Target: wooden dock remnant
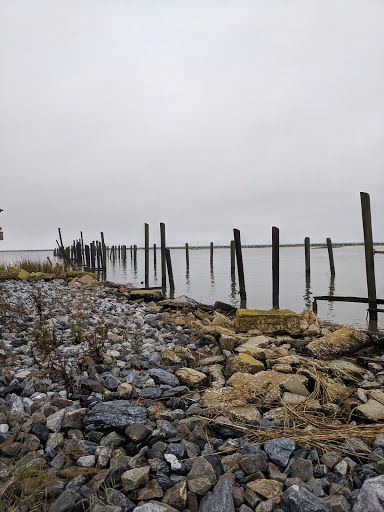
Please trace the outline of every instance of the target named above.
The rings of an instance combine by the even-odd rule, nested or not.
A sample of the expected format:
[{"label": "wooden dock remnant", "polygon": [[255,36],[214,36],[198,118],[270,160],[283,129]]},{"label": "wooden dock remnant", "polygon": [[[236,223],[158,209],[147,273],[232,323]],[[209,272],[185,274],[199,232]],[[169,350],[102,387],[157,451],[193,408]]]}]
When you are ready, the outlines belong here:
[{"label": "wooden dock remnant", "polygon": [[246,295],[245,282],[243,264],[242,252],[240,232],[238,229],[233,229],[236,257],[238,273],[239,285],[239,290],[241,302],[241,307],[246,307]]},{"label": "wooden dock remnant", "polygon": [[160,223],[160,228],[161,250],[161,270],[162,284],[162,288],[166,288],[166,238],[165,225],[164,223]]},{"label": "wooden dock remnant", "polygon": [[310,239],[309,237],[305,237],[304,243],[305,251],[305,272],[308,277],[310,274]]},{"label": "wooden dock remnant", "polygon": [[272,295],[273,309],[279,309],[279,229],[276,227],[272,227]]},{"label": "wooden dock remnant", "polygon": [[326,240],[329,258],[330,268],[331,275],[335,276],[335,270],[333,253],[333,249],[332,242],[330,238],[327,238]]}]

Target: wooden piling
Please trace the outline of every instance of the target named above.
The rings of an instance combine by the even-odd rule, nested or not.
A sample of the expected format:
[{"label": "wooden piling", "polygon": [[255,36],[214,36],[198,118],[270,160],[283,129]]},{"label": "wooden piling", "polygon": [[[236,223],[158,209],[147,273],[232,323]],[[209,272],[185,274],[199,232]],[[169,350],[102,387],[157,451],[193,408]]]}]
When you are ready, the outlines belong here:
[{"label": "wooden piling", "polygon": [[230,243],[230,251],[231,269],[231,275],[235,275],[236,256],[235,253],[235,243],[233,239]]},{"label": "wooden piling", "polygon": [[85,245],[85,258],[86,266],[89,268],[91,266],[90,259],[90,250],[89,245]]},{"label": "wooden piling", "polygon": [[97,264],[97,268],[99,268],[101,267],[100,256],[100,242],[98,241],[96,241],[96,254]]},{"label": "wooden piling", "polygon": [[371,321],[377,321],[377,307],[376,284],[375,279],[374,256],[373,238],[372,229],[370,198],[369,193],[360,192],[362,215],[364,239],[365,254],[366,274],[369,305],[369,316]]},{"label": "wooden piling", "polygon": [[212,269],[213,265],[213,248],[214,250],[213,242],[211,242],[210,245],[210,266]]},{"label": "wooden piling", "polygon": [[233,230],[234,236],[235,249],[237,265],[238,273],[240,296],[242,302],[246,302],[246,297],[245,282],[243,264],[240,232],[237,228]]},{"label": "wooden piling", "polygon": [[305,237],[304,243],[305,249],[305,271],[306,275],[310,275],[310,239],[309,237]]},{"label": "wooden piling", "polygon": [[186,267],[188,270],[189,266],[189,244],[187,243],[185,244],[186,260]]},{"label": "wooden piling", "polygon": [[145,288],[149,288],[149,224],[145,223]]},{"label": "wooden piling", "polygon": [[160,227],[161,249],[161,264],[162,284],[162,288],[166,288],[166,240],[165,225],[164,223],[160,223]]},{"label": "wooden piling", "polygon": [[85,265],[85,254],[84,245],[83,234],[84,233],[80,232],[81,237],[81,241],[82,257],[82,265]]},{"label": "wooden piling", "polygon": [[272,295],[273,309],[279,309],[279,229],[276,227],[272,227]]},{"label": "wooden piling", "polygon": [[137,245],[134,245],[133,248],[133,254],[134,264],[136,267],[137,263]]},{"label": "wooden piling", "polygon": [[165,250],[166,256],[166,263],[168,272],[169,284],[170,289],[171,293],[175,289],[174,282],[171,259],[170,250],[166,248]]},{"label": "wooden piling", "polygon": [[101,232],[101,242],[102,246],[103,262],[103,268],[105,271],[106,267],[107,255],[106,247],[105,243],[104,234],[105,233]]},{"label": "wooden piling", "polygon": [[330,238],[327,238],[326,240],[329,258],[330,268],[331,275],[334,276],[335,274],[334,260],[333,253],[333,249],[332,242]]}]

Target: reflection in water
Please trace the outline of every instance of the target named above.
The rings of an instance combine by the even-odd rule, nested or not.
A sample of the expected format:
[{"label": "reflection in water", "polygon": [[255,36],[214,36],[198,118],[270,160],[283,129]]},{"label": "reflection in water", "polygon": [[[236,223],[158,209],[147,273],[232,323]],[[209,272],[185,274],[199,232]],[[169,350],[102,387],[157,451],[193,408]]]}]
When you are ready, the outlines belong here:
[{"label": "reflection in water", "polygon": [[190,293],[191,289],[190,276],[189,270],[189,266],[187,264],[186,271],[186,289],[187,293]]},{"label": "reflection in water", "polygon": [[[330,277],[329,292],[329,296],[333,297],[335,293],[335,275],[333,274],[332,273]],[[334,301],[328,301],[328,309],[330,313],[333,312],[334,306]]]},{"label": "reflection in water", "polygon": [[369,330],[373,332],[378,332],[378,322],[377,315],[373,318],[371,318],[371,314],[370,316],[368,312],[367,312],[369,319]]},{"label": "reflection in water", "polygon": [[157,285],[157,269],[155,265],[154,270],[154,284]]},{"label": "reflection in water", "polygon": [[311,294],[312,296],[311,288],[311,284],[310,275],[306,275],[306,279],[305,292],[304,296],[303,296],[306,309],[311,309]]},{"label": "reflection in water", "polygon": [[235,272],[231,273],[231,291],[230,296],[232,306],[237,304],[237,292],[236,285]]},{"label": "reflection in water", "polygon": [[212,291],[214,291],[215,286],[215,282],[213,266],[211,266],[210,269],[210,279]]},{"label": "reflection in water", "polygon": [[134,278],[137,278],[138,269],[137,268],[137,258],[134,257],[133,264],[133,272]]}]

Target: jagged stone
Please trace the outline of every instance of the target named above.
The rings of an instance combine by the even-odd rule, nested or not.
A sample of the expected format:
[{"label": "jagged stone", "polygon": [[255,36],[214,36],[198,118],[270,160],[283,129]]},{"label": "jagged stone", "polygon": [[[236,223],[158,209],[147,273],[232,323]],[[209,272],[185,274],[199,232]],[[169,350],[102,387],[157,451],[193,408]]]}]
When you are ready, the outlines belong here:
[{"label": "jagged stone", "polygon": [[307,349],[311,356],[320,359],[336,359],[342,357],[342,356],[356,351],[370,344],[370,339],[368,335],[352,326],[345,326],[319,339],[312,341],[307,345]]}]

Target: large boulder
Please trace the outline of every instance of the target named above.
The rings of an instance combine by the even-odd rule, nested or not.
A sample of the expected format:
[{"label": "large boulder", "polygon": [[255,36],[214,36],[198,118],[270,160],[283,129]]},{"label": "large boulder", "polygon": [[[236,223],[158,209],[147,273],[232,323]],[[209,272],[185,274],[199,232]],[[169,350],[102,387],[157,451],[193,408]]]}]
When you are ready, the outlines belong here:
[{"label": "large boulder", "polygon": [[354,327],[350,326],[345,326],[323,337],[313,341],[307,345],[307,349],[311,356],[320,359],[335,359],[356,351],[370,344],[370,339],[368,335]]},{"label": "large boulder", "polygon": [[239,309],[236,311],[235,326],[236,330],[243,332],[248,331],[252,329],[256,329],[264,334],[287,334],[291,335],[308,334],[318,334],[320,329],[316,315],[311,310],[306,310],[300,314],[298,314],[290,310],[257,310]]}]

